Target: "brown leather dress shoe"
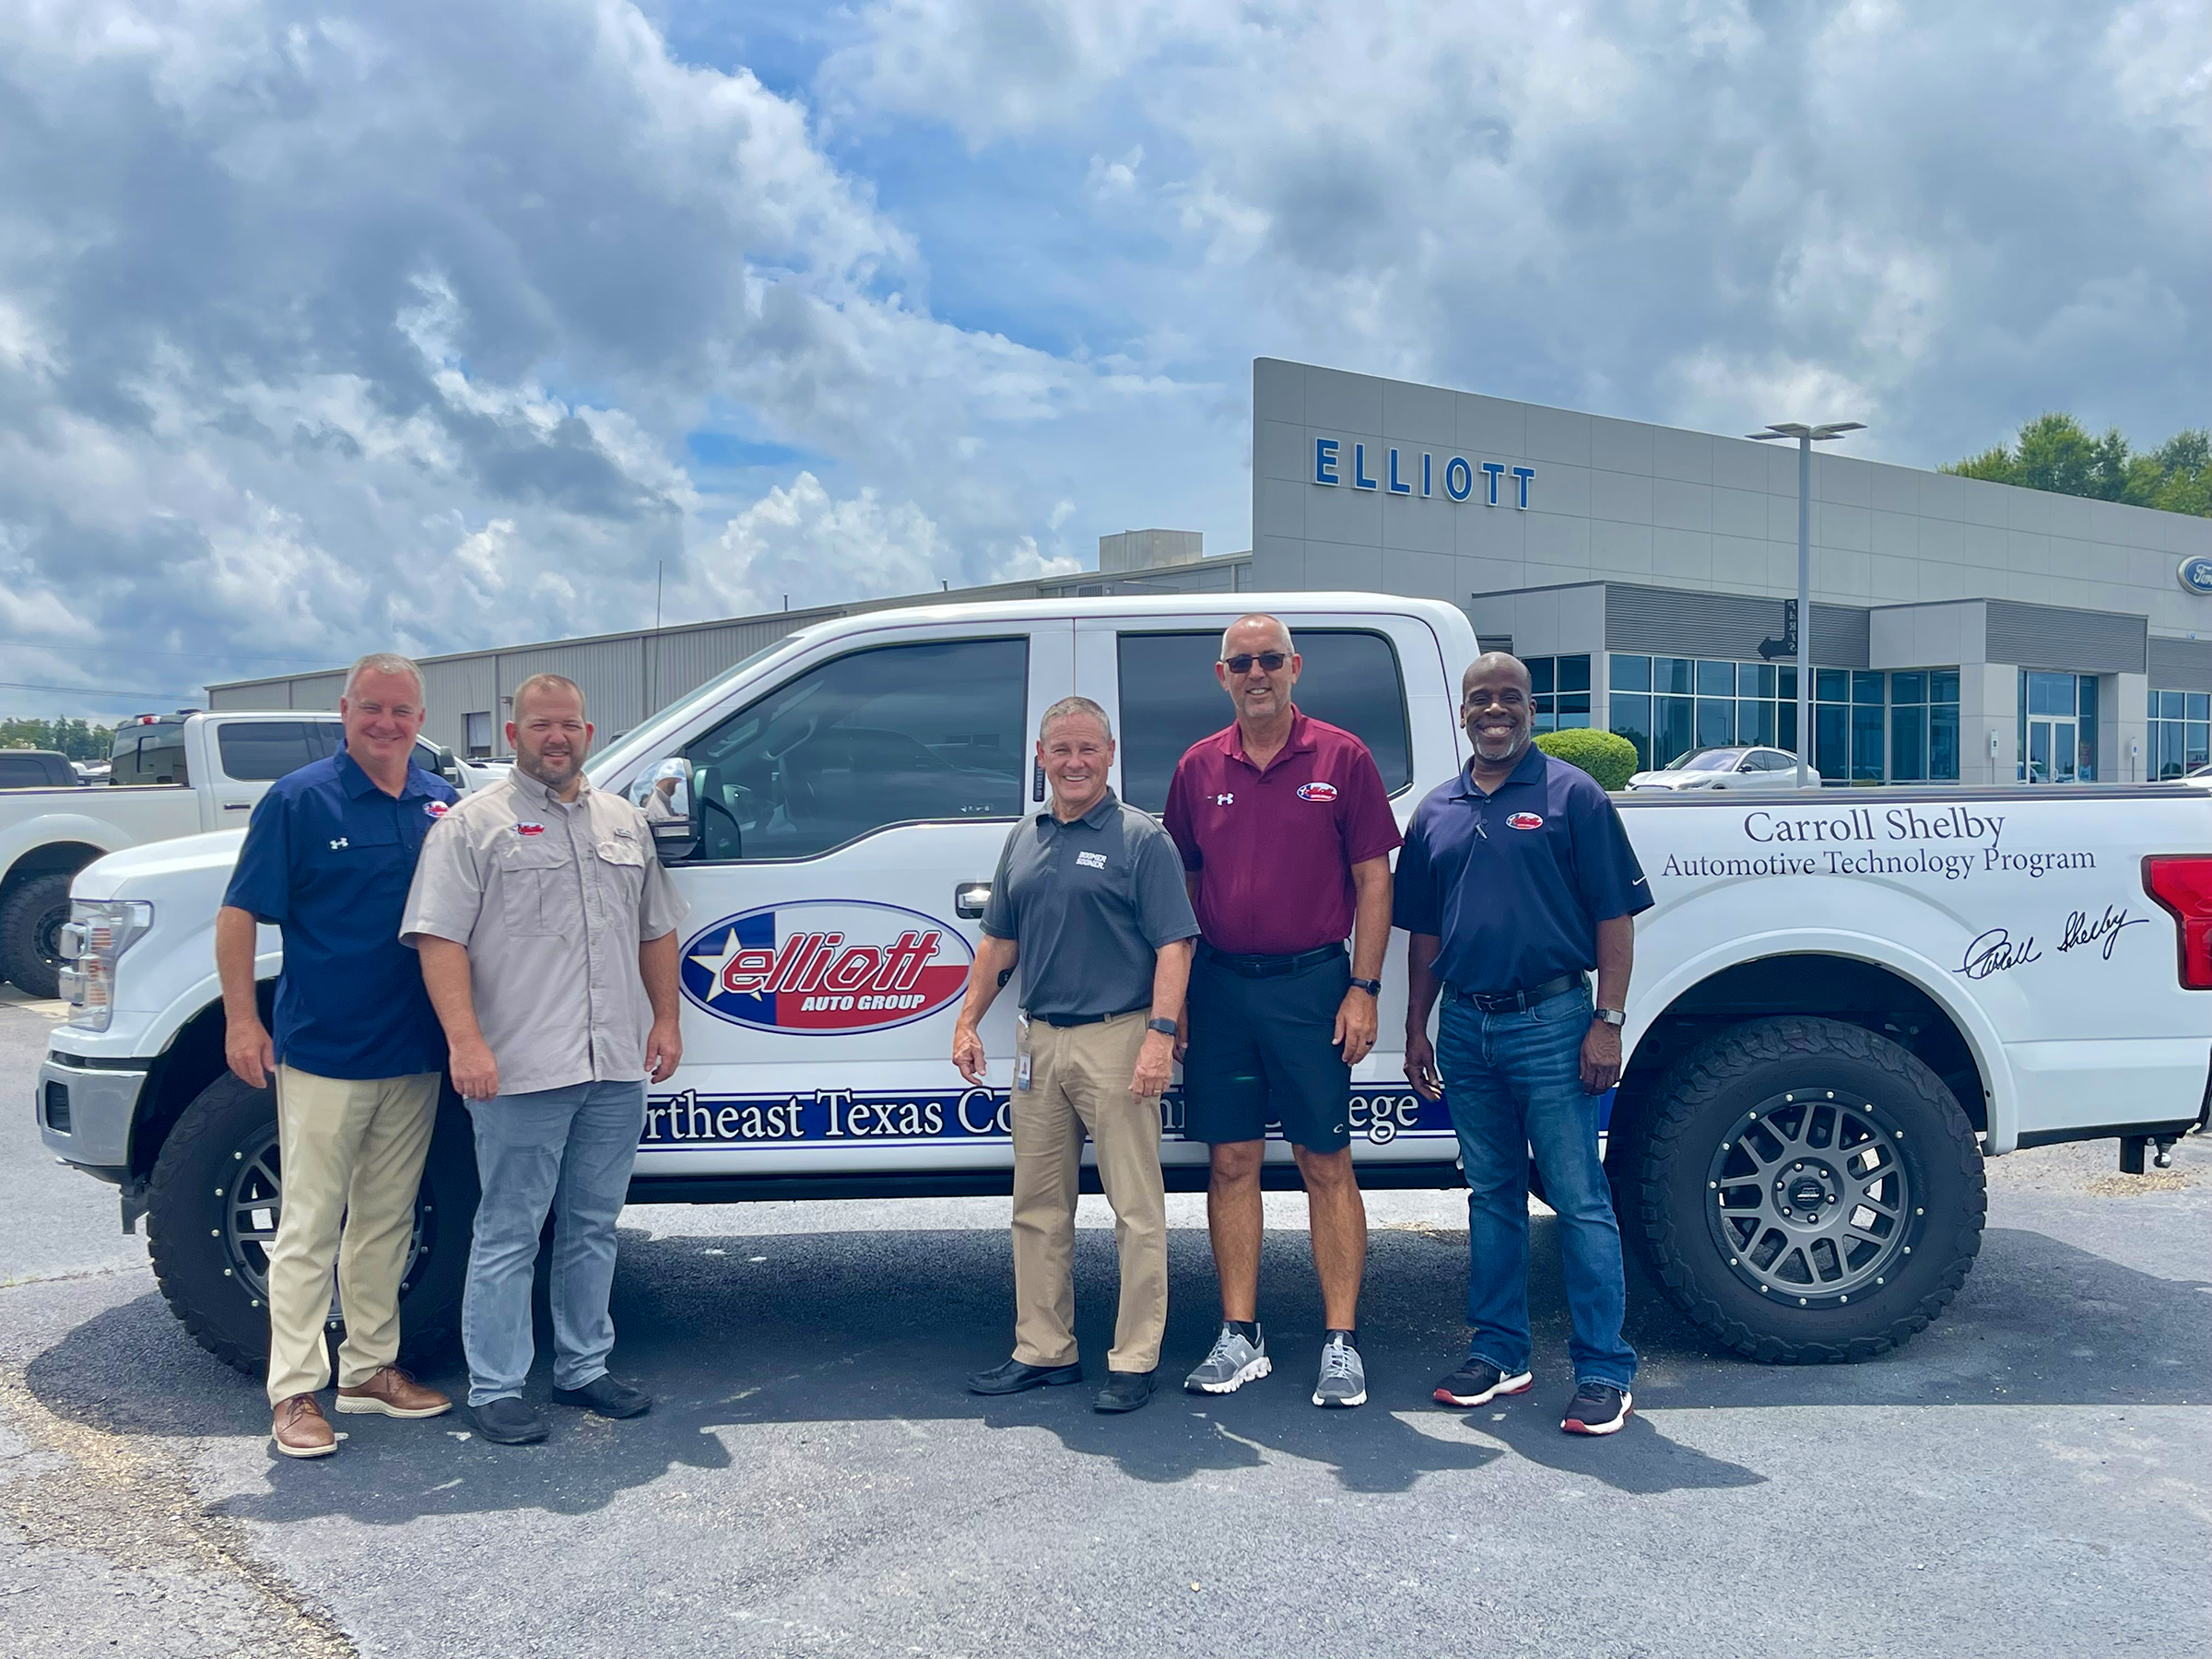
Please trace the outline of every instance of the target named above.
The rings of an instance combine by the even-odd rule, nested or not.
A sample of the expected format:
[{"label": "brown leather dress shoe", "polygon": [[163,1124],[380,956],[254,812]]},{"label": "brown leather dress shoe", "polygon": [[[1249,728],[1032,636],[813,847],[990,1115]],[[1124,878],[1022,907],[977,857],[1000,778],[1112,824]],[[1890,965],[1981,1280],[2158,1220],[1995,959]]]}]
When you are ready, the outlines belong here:
[{"label": "brown leather dress shoe", "polygon": [[379,1414],[399,1418],[425,1418],[449,1412],[452,1403],[447,1396],[418,1382],[395,1365],[380,1369],[365,1384],[336,1389],[335,1405],[340,1414]]},{"label": "brown leather dress shoe", "polygon": [[277,1453],[292,1458],[312,1458],[328,1455],[337,1451],[337,1439],[312,1394],[300,1394],[280,1402],[275,1409],[272,1435]]}]

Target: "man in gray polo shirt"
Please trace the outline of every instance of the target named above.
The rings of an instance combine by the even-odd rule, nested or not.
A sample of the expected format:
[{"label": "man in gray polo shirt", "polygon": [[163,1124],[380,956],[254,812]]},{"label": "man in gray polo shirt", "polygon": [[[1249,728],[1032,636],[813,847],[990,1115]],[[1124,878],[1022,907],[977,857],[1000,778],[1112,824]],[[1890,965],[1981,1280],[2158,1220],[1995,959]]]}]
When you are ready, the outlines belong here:
[{"label": "man in gray polo shirt", "polygon": [[1140,1407],[1150,1396],[1168,1308],[1164,1186],[1159,1160],[1159,1098],[1171,1080],[1174,1040],[1197,929],[1175,846],[1151,817],[1123,805],[1106,783],[1115,750],[1106,712],[1090,700],[1074,696],[1052,705],[1041,723],[1037,759],[1052,785],[1051,807],[1011,831],[995,874],[963,1006],[956,1025],[952,1059],[971,1084],[983,1083],[986,1061],[978,1026],[1017,962],[1024,977],[1011,1114],[1015,1162],[1012,1230],[1016,1283],[1016,1347],[1008,1362],[970,1379],[971,1391],[993,1395],[1082,1381],[1073,1324],[1072,1253],[1084,1134],[1095,1142],[1100,1182],[1115,1215],[1121,1285],[1114,1342],[1096,1410],[1121,1413]]}]

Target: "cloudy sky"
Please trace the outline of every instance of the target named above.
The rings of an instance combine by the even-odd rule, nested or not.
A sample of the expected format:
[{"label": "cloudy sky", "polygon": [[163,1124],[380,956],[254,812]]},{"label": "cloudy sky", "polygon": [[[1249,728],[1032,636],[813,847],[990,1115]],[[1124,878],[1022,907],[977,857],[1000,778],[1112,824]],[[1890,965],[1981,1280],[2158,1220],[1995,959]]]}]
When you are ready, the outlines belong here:
[{"label": "cloudy sky", "polygon": [[2212,40],[2201,0],[1553,4],[1178,0],[14,0],[0,15],[0,712],[90,712],[393,645],[422,653],[649,624],[662,568],[671,621],[1016,576],[1092,561],[1099,534],[1147,524],[1200,528],[1215,552],[1248,545],[1250,359],[1276,355],[1718,431],[1797,416],[1867,420],[1860,453],[1925,465],[1983,448],[2047,407],[2151,441],[2208,419]]}]

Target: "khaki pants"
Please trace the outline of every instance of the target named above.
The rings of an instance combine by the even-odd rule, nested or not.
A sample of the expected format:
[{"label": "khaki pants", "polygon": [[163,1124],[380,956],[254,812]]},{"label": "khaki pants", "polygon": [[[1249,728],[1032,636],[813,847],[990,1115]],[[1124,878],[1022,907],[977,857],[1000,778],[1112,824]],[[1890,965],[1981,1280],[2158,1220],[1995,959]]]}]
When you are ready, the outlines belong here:
[{"label": "khaki pants", "polygon": [[267,1389],[271,1404],[329,1385],[326,1337],[334,1262],[346,1324],[337,1381],[341,1386],[359,1386],[397,1358],[400,1335],[398,1290],[410,1246],[418,1187],[435,1123],[440,1078],[436,1073],[371,1080],[329,1079],[280,1065],[276,1071],[282,1188],[278,1231],[269,1257],[270,1353]]},{"label": "khaki pants", "polygon": [[1158,1364],[1167,1310],[1167,1256],[1159,1099],[1132,1097],[1128,1088],[1146,1029],[1147,1014],[1141,1010],[1089,1025],[1056,1029],[1041,1020],[1029,1021],[1018,1052],[1030,1057],[1030,1087],[1013,1093],[1011,1116],[1015,1162],[1012,1230],[1016,1286],[1016,1360],[1046,1367],[1072,1364],[1078,1358],[1073,1326],[1072,1260],[1081,1150],[1086,1130],[1095,1145],[1101,1184],[1113,1210],[1120,1272],[1119,1306],[1110,1371],[1149,1373]]}]

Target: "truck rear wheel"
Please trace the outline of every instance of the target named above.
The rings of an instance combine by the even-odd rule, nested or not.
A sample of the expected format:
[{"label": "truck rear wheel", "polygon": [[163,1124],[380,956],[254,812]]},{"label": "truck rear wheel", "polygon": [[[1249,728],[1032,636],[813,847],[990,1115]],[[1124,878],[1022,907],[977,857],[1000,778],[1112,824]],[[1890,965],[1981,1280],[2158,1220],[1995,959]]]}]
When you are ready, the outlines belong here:
[{"label": "truck rear wheel", "polygon": [[[148,1247],[159,1287],[187,1331],[208,1353],[256,1378],[265,1372],[268,1347],[266,1266],[283,1203],[274,1088],[253,1088],[226,1072],[189,1105],[162,1147],[148,1187]],[[400,1295],[403,1353],[414,1359],[431,1354],[452,1340],[459,1326],[461,1295],[478,1189],[466,1111],[450,1095],[442,1099],[417,1201],[415,1237]],[[343,1311],[334,1292],[328,1332],[334,1343],[343,1335]]]},{"label": "truck rear wheel", "polygon": [[1764,1363],[1811,1363],[1865,1359],[1900,1347],[1929,1324],[1959,1290],[1977,1254],[1987,1205],[1982,1156],[1971,1126],[1948,1089],[1924,1063],[1900,1046],[1861,1028],[1818,1018],[1784,1017],[1740,1024],[1712,1037],[1674,1065],[1643,1112],[1643,1142],[1629,1189],[1637,1202],[1629,1224],[1671,1300],[1723,1346]]},{"label": "truck rear wheel", "polygon": [[31,997],[48,999],[58,996],[61,964],[59,932],[69,918],[71,874],[58,872],[33,877],[19,883],[0,904],[0,974]]}]

